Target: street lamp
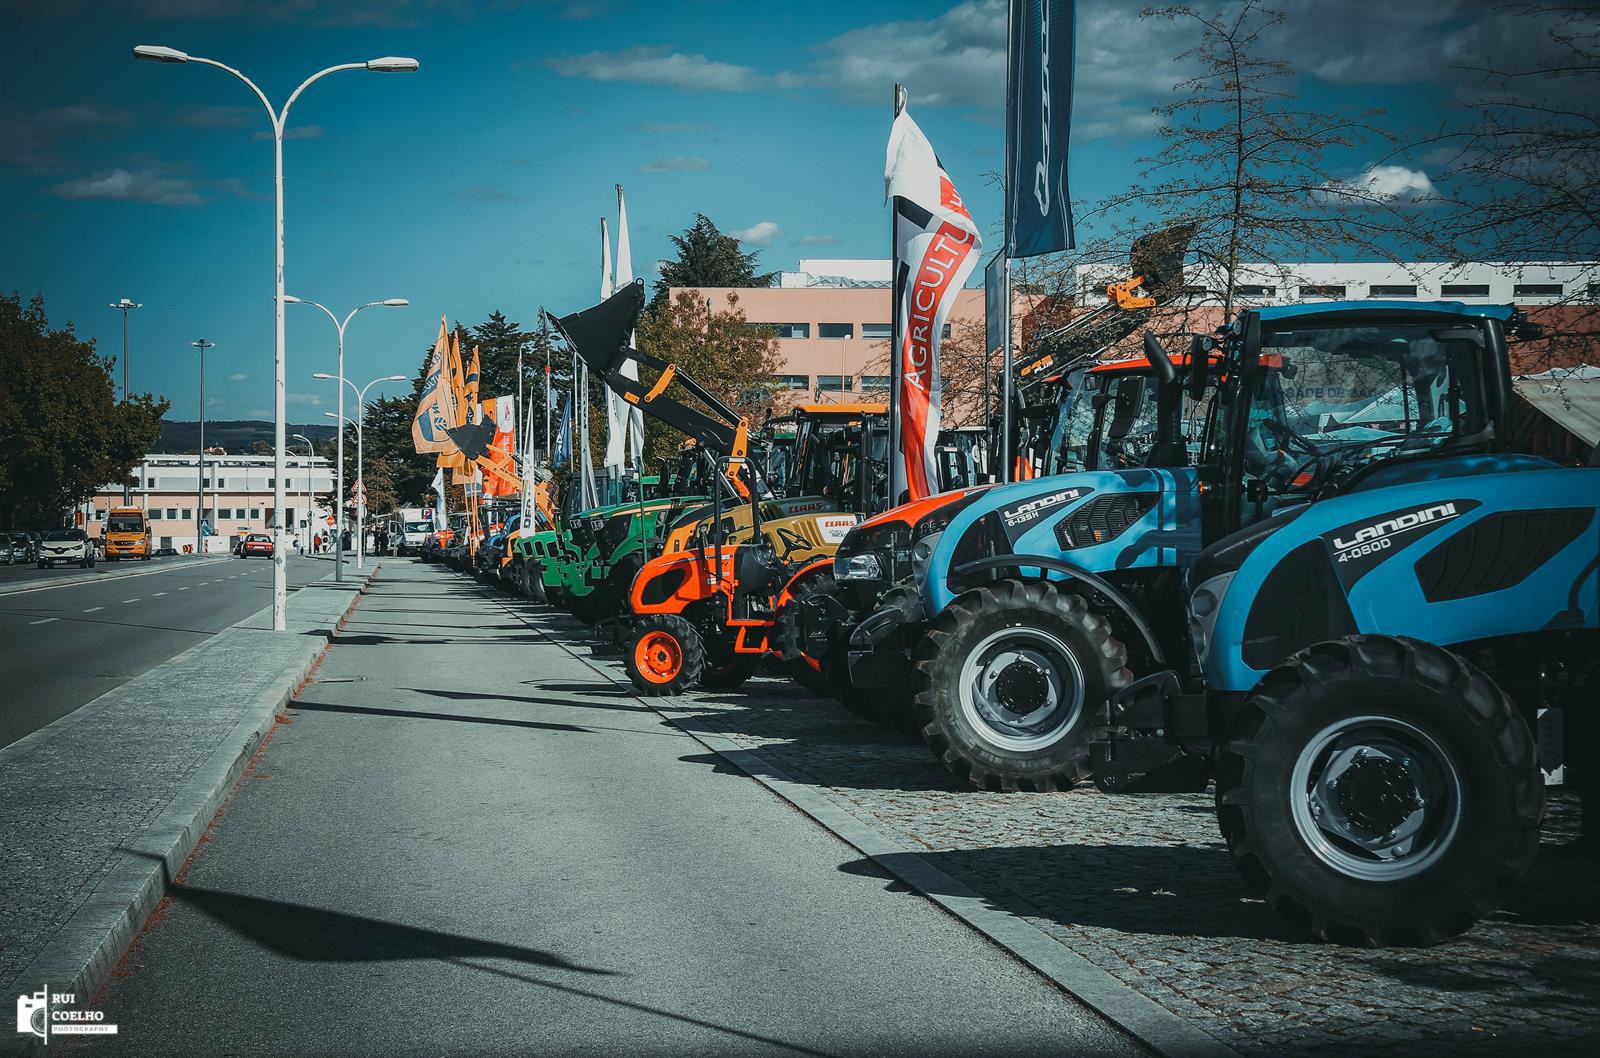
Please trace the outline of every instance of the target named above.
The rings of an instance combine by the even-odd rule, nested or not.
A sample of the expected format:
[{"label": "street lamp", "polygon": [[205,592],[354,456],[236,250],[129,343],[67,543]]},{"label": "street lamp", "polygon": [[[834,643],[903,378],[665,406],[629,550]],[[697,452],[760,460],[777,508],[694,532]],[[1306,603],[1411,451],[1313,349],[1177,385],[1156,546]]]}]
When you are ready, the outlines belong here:
[{"label": "street lamp", "polygon": [[[338,397],[338,411],[340,419],[344,417],[344,339],[347,326],[359,312],[372,307],[406,307],[409,301],[400,297],[365,303],[352,310],[342,321],[327,307],[316,302],[285,295],[284,300],[289,303],[310,305],[322,310],[335,325],[338,338],[337,378],[340,382]],[[336,537],[341,544],[335,555],[335,581],[342,581],[342,537],[344,532],[343,481],[343,433],[341,428],[338,437],[336,463],[336,487],[339,501],[336,505]]]},{"label": "street lamp", "polygon": [[[314,490],[311,479],[314,468],[309,462],[306,473],[306,518],[308,531],[311,525]],[[304,442],[307,446],[309,459],[314,461],[315,455],[314,445],[310,439],[303,435],[297,433],[292,435],[292,440]],[[305,554],[305,539],[296,531],[296,537],[299,542],[300,553]]]},{"label": "street lamp", "polygon": [[305,89],[324,76],[340,71],[363,69],[376,72],[413,72],[419,68],[418,60],[411,58],[386,56],[359,63],[340,64],[322,70],[303,81],[290,95],[280,110],[276,110],[258,86],[241,72],[218,61],[196,56],[165,46],[140,45],[132,50],[136,58],[164,63],[197,63],[218,68],[234,76],[248,86],[267,110],[273,131],[275,166],[275,352],[274,399],[275,431],[274,440],[275,472],[274,499],[278,513],[273,556],[273,627],[277,632],[286,630],[286,560],[283,525],[286,433],[285,380],[284,271],[284,197],[283,140],[287,117],[294,102]]},{"label": "street lamp", "polygon": [[313,377],[320,380],[336,380],[357,391],[357,416],[356,425],[358,437],[357,473],[357,569],[364,569],[364,522],[366,510],[366,496],[364,484],[364,419],[365,393],[371,386],[384,382],[403,382],[409,379],[403,375],[394,375],[378,378],[359,388],[347,379],[340,379],[326,373],[314,373]]},{"label": "street lamp", "polygon": [[208,348],[212,348],[216,345],[203,337],[188,344],[199,349],[199,446],[197,482],[198,486],[197,535],[196,554],[203,557],[205,551],[204,538],[206,485],[205,476],[205,459],[206,453],[204,441],[205,410],[204,383],[205,352]]},{"label": "street lamp", "polygon": [[[125,404],[128,399],[128,313],[144,306],[125,297],[109,305],[111,309],[121,311],[123,316],[122,336],[123,340],[122,365],[123,372],[122,399]],[[125,479],[123,490],[123,505],[128,506],[131,502],[130,486]]]}]

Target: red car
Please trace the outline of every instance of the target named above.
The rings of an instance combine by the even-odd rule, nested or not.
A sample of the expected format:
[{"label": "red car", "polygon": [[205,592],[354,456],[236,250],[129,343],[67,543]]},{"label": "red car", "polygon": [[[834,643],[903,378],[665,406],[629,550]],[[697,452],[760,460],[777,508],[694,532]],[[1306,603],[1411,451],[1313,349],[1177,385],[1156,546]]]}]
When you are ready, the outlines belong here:
[{"label": "red car", "polygon": [[254,533],[247,536],[241,545],[241,557],[249,557],[253,555],[262,555],[269,558],[273,557],[274,549],[273,539],[269,534],[259,533]]}]

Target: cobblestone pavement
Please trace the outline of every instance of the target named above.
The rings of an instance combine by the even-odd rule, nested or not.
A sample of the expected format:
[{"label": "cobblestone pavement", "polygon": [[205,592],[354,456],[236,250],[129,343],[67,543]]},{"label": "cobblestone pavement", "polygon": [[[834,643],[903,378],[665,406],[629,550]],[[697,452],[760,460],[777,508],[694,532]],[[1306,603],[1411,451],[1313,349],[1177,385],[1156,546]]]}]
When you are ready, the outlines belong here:
[{"label": "cobblestone pavement", "polygon": [[[918,740],[869,724],[786,680],[762,677],[737,693],[698,693],[672,702],[798,781],[815,785],[862,819],[929,857],[941,870],[980,893],[995,907],[1022,917],[1110,974],[1248,1056],[1309,1055],[1593,1055],[1600,1042],[1600,870],[1560,849],[1577,834],[1577,805],[1561,793],[1551,795],[1541,856],[1509,907],[1458,940],[1428,949],[1356,949],[1310,942],[1253,896],[1232,866],[1216,828],[1211,795],[1109,795],[1090,788],[1050,794],[996,794],[971,790],[951,777]],[[529,619],[623,676],[617,653],[597,647],[589,630],[542,607],[512,602]],[[706,767],[729,768],[721,758],[702,752]]]}]

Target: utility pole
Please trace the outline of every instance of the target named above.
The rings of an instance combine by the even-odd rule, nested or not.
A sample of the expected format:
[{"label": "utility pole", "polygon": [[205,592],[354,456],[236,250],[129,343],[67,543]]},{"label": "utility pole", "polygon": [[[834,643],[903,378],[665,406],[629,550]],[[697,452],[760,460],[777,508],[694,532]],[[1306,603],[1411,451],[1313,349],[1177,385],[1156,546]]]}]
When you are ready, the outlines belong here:
[{"label": "utility pole", "polygon": [[[197,482],[198,488],[197,533],[196,554],[204,555],[204,538],[206,488],[205,483],[205,460],[206,452],[204,438],[205,412],[204,381],[205,350],[216,345],[203,337],[189,344],[199,349],[199,446]],[[278,515],[281,522],[281,510]]]},{"label": "utility pole", "polygon": [[[108,306],[113,309],[121,311],[123,316],[122,331],[122,399],[125,405],[129,398],[128,365],[128,315],[131,310],[142,308],[142,304],[134,302],[130,299],[125,297]],[[125,479],[123,489],[123,505],[128,506],[131,502],[130,486]]]}]

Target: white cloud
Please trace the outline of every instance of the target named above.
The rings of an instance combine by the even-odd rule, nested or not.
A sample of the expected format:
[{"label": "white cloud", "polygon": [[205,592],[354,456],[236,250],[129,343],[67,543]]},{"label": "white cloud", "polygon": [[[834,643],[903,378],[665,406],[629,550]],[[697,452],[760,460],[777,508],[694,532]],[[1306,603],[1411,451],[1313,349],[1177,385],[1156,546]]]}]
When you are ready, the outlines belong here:
[{"label": "white cloud", "polygon": [[229,381],[236,382],[246,381],[248,378],[247,374],[241,372],[237,372],[229,375]]},{"label": "white cloud", "polygon": [[641,172],[650,173],[682,172],[703,171],[709,169],[709,164],[706,159],[696,156],[674,156],[650,161],[641,167]]},{"label": "white cloud", "polygon": [[784,233],[783,229],[773,221],[760,221],[746,229],[740,230],[733,230],[728,233],[742,242],[753,246],[770,247],[777,238],[781,237]]},{"label": "white cloud", "polygon": [[322,406],[324,402],[322,396],[314,393],[288,392],[284,395],[286,403],[316,407]]},{"label": "white cloud", "polygon": [[164,174],[155,169],[128,170],[116,168],[54,186],[49,191],[60,197],[73,200],[103,199],[175,206],[201,205],[203,200],[189,180]]},{"label": "white cloud", "polygon": [[603,81],[620,81],[671,87],[692,91],[747,91],[771,86],[775,81],[752,67],[711,60],[704,55],[675,52],[666,46],[640,46],[616,52],[595,51],[584,55],[547,58],[545,63],[560,76]]},{"label": "white cloud", "polygon": [[1436,194],[1434,184],[1425,172],[1398,165],[1383,164],[1370,167],[1351,180],[1334,182],[1324,185],[1323,194],[1327,197],[1352,204],[1373,203],[1415,203],[1428,200]]},{"label": "white cloud", "polygon": [[830,235],[805,235],[799,241],[802,246],[826,246],[837,245],[840,241],[838,238]]}]

